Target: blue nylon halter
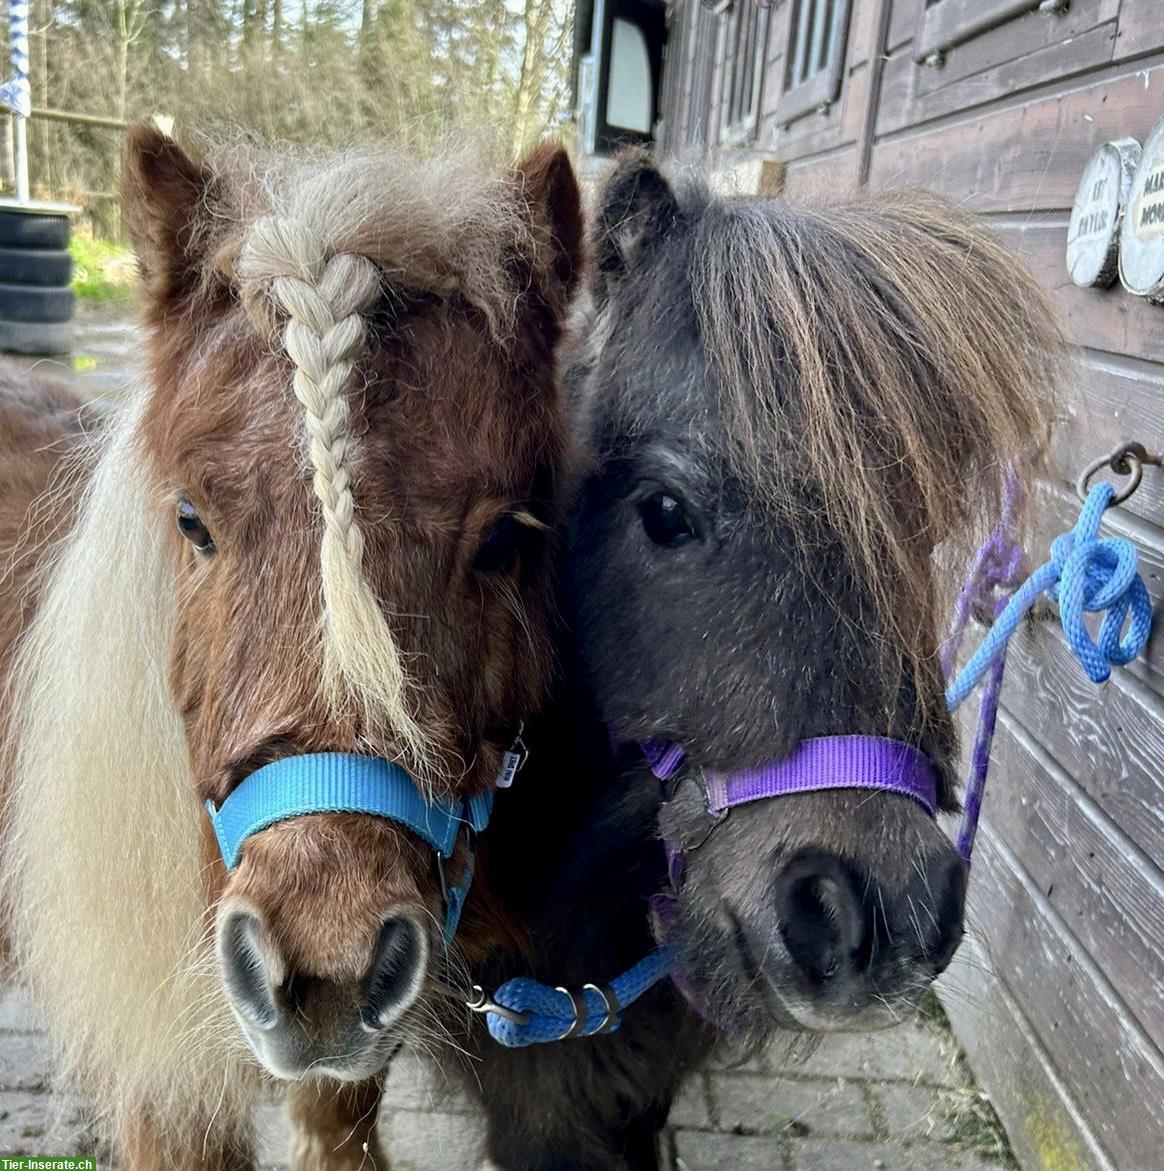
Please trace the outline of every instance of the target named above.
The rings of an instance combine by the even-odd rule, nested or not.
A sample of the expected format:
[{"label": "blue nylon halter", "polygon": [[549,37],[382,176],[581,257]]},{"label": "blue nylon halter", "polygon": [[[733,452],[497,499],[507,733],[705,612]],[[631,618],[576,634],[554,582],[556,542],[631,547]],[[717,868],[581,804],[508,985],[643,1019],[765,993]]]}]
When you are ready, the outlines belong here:
[{"label": "blue nylon halter", "polygon": [[[284,757],[249,774],[217,808],[212,800],[205,803],[223,860],[229,870],[237,866],[245,839],[277,822],[306,815],[328,812],[352,812],[369,814],[397,822],[424,840],[437,854],[440,864],[451,857],[462,829],[480,832],[488,824],[493,804],[493,790],[469,798],[449,801],[426,797],[403,767],[384,759],[341,753],[314,753]],[[445,912],[444,935],[446,947],[454,935],[474,871],[471,855],[457,883],[444,885]],[[506,752],[498,782],[503,787],[516,770],[513,751]]]}]

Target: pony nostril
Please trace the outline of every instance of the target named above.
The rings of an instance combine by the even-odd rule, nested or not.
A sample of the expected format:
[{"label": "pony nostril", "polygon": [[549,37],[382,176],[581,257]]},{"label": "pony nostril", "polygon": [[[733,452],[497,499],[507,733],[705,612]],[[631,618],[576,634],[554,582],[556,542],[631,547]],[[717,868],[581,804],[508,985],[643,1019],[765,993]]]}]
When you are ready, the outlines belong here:
[{"label": "pony nostril", "polygon": [[938,874],[930,883],[937,895],[933,911],[933,923],[924,947],[926,962],[932,967],[934,975],[941,973],[950,962],[962,938],[967,869],[959,856],[950,855],[937,868]]},{"label": "pony nostril", "polygon": [[396,1020],[419,994],[424,977],[427,959],[427,942],[423,932],[411,917],[398,916],[386,920],[381,929],[372,963],[364,979],[361,1020],[366,1030],[378,1031]]},{"label": "pony nostril", "polygon": [[282,962],[269,940],[257,915],[248,910],[231,910],[220,918],[217,942],[218,959],[228,997],[238,1013],[257,1028],[266,1031],[274,1028],[280,1018],[272,990],[282,978]]},{"label": "pony nostril", "polygon": [[813,984],[825,984],[850,967],[865,935],[861,900],[850,872],[839,859],[823,853],[799,856],[786,866],[777,879],[776,898],[782,938],[795,964]]}]

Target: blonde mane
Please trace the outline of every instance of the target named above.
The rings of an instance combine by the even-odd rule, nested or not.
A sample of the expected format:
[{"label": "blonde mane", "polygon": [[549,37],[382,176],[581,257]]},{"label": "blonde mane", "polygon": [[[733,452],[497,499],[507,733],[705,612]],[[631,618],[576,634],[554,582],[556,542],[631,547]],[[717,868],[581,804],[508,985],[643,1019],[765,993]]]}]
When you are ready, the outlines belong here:
[{"label": "blonde mane", "polygon": [[[427,759],[426,737],[412,714],[404,665],[384,612],[363,571],[364,537],[358,524],[352,492],[347,390],[355,360],[363,347],[366,314],[380,297],[380,275],[369,259],[346,252],[329,256],[327,238],[302,220],[288,216],[262,218],[249,229],[237,267],[247,303],[265,295],[288,316],[282,342],[294,365],[293,390],[305,413],[314,488],[324,519],[320,556],[323,594],[323,687],[330,705],[341,709],[350,697],[361,703],[366,726],[383,717],[399,737],[414,769]],[[265,304],[252,311],[257,316],[268,310]]]},{"label": "blonde mane", "polygon": [[[170,535],[169,499],[153,500],[136,435],[145,395],[141,392],[109,425],[105,451],[77,507],[78,524],[60,549],[9,683],[8,764],[11,770],[3,859],[3,890],[16,963],[49,1021],[63,1080],[83,1087],[102,1116],[115,1125],[145,1108],[179,1120],[215,1116],[230,1126],[229,1111],[246,1099],[230,1087],[254,1076],[220,990],[210,947],[207,887],[202,870],[202,819],[182,728],[167,686],[179,570]],[[186,1149],[197,1150],[204,1136],[190,1134]]]}]

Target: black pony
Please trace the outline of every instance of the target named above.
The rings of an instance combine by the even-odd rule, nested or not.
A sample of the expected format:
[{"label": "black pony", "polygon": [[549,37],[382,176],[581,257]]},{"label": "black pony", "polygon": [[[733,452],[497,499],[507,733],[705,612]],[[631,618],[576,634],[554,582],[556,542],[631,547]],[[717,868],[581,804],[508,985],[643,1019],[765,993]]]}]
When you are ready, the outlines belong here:
[{"label": "black pony", "polygon": [[[905,741],[923,751],[938,771],[940,807],[953,810],[956,737],[943,703],[937,655],[941,609],[963,551],[996,510],[1001,467],[1013,460],[1021,471],[1044,442],[1043,405],[1056,371],[1058,339],[1037,286],[1007,253],[946,202],[900,192],[810,210],[775,201],[716,199],[696,183],[676,191],[644,154],[624,156],[604,187],[593,233],[595,273],[570,382],[584,459],[569,541],[568,612],[574,631],[556,711],[534,731],[528,776],[501,798],[483,859],[528,931],[528,952],[497,957],[481,979],[495,985],[519,973],[571,988],[612,977],[652,948],[647,901],[668,882],[660,834],[691,844],[669,938],[680,958],[680,974],[626,1010],[619,1033],[509,1051],[475,1031],[471,1083],[480,1088],[489,1121],[488,1156],[503,1171],[657,1169],[657,1137],[678,1085],[720,1036],[758,1045],[776,1029],[832,1030],[886,1027],[908,1015],[961,939],[965,870],[951,844],[919,805],[895,793],[834,790],[759,801],[709,825],[699,774],[783,759],[805,738],[854,733]],[[687,761],[665,788],[649,772],[635,743],[649,738],[682,744]]]}]

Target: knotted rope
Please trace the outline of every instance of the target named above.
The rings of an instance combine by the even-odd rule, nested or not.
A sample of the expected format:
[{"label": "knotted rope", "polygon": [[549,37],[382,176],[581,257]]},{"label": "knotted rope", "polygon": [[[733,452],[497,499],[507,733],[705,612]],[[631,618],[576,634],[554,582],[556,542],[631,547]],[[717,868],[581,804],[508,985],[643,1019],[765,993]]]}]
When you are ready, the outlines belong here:
[{"label": "knotted rope", "polygon": [[363,572],[364,543],[351,488],[351,444],[347,390],[356,361],[363,349],[366,329],[364,314],[374,307],[381,294],[380,272],[367,257],[331,251],[326,237],[298,218],[273,216],[257,220],[249,230],[236,267],[245,307],[261,332],[270,332],[272,309],[285,318],[282,343],[294,365],[293,392],[304,408],[315,494],[321,504],[324,526],[320,551],[324,605],[324,689],[338,707],[351,695],[362,702],[369,723],[386,717],[413,757],[414,771],[425,761],[425,736],[411,713],[405,669],[384,613]]},{"label": "knotted rope", "polygon": [[[1044,592],[1057,603],[1065,636],[1088,677],[1096,683],[1106,681],[1113,665],[1125,665],[1146,647],[1151,627],[1151,604],[1146,588],[1137,573],[1138,556],[1133,544],[1125,538],[1097,536],[1103,514],[1114,494],[1113,486],[1106,482],[1095,485],[1090,491],[1074,529],[1052,541],[1049,560],[1032,573],[1003,607],[984,640],[946,690],[946,703],[952,711],[966,698],[989,667],[1004,652],[1005,646],[1034,602]],[[1104,613],[1098,640],[1093,640],[1084,621],[1084,613]],[[1120,638],[1126,622],[1127,634]]]},{"label": "knotted rope", "polygon": [[[1124,665],[1145,648],[1151,629],[1151,603],[1137,570],[1138,556],[1132,543],[1122,538],[1097,538],[1102,516],[1115,494],[1111,483],[1099,483],[1089,491],[1075,528],[1052,541],[1049,560],[1020,584],[1026,561],[1013,533],[1022,501],[1014,473],[1008,476],[1002,520],[981,550],[958,600],[952,630],[942,650],[942,666],[947,678],[952,676],[957,653],[971,613],[991,614],[994,621],[985,639],[947,688],[946,702],[952,712],[987,674],[965,790],[963,814],[956,845],[968,867],[977,831],[996,722],[1008,642],[1032,605],[1044,593],[1057,603],[1064,635],[1088,677],[1097,683],[1108,679],[1112,665]],[[1093,641],[1083,618],[1085,612],[1104,613],[1098,642]],[[1127,635],[1119,637],[1127,621]]]}]

